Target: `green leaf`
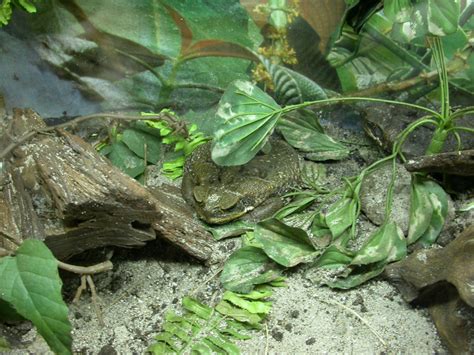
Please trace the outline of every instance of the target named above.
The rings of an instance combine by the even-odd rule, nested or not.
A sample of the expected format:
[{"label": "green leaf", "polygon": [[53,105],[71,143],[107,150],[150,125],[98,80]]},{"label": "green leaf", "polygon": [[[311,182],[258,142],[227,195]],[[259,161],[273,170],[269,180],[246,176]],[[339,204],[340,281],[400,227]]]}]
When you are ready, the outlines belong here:
[{"label": "green leaf", "polygon": [[68,308],[62,299],[61,292],[62,283],[58,273],[57,262],[49,249],[41,242],[37,240],[27,240],[17,249],[15,257],[7,256],[0,259],[0,298],[12,305],[19,314],[32,322],[54,352],[61,354],[70,354],[72,341],[71,334],[71,326],[68,319]]},{"label": "green leaf", "polygon": [[214,350],[220,353],[223,349],[224,350],[226,354],[233,355],[239,355],[240,351],[238,347],[234,344],[223,338],[225,337],[207,336],[209,337],[204,338],[210,342],[218,348]]},{"label": "green leaf", "polygon": [[283,118],[279,123],[278,127],[287,142],[292,146],[302,151],[311,153],[311,160],[319,161],[330,160],[340,160],[345,158],[349,155],[350,151],[342,144],[315,128],[301,125],[299,122]]},{"label": "green leaf", "polygon": [[467,202],[462,205],[458,210],[458,211],[462,212],[466,212],[474,209],[474,200]]},{"label": "green leaf", "polygon": [[330,229],[328,228],[325,217],[323,213],[319,212],[314,217],[311,224],[311,233],[315,239],[315,244],[319,247],[323,246],[327,246],[332,240],[332,234]]},{"label": "green leaf", "polygon": [[268,137],[273,130],[281,114],[281,109],[272,98],[256,86],[249,82],[237,80],[230,85],[220,100],[216,118],[217,129],[215,133],[212,150],[212,158],[217,164],[225,166],[237,165],[241,165],[246,163],[252,159],[264,145]]},{"label": "green leaf", "polygon": [[253,230],[255,223],[243,220],[237,220],[229,223],[223,224],[225,225],[209,226],[207,229],[212,233],[214,240],[220,240],[231,237],[239,235],[249,231]]},{"label": "green leaf", "polygon": [[280,277],[281,268],[270,259],[261,249],[250,246],[246,246],[236,251],[230,256],[225,265],[221,275],[221,281],[225,289],[236,292],[247,293],[251,291],[255,285],[266,283]]},{"label": "green leaf", "polygon": [[315,195],[299,194],[301,195],[296,195],[296,198],[288,204],[283,207],[273,216],[277,219],[282,219],[294,213],[299,212],[305,209],[311,205],[318,197]]},{"label": "green leaf", "polygon": [[11,17],[12,13],[12,7],[11,0],[3,0],[1,4],[0,5],[0,27],[2,27],[2,25],[7,25]]},{"label": "green leaf", "polygon": [[215,309],[220,313],[225,316],[232,318],[238,321],[243,323],[247,323],[255,328],[260,329],[261,327],[260,322],[262,321],[263,317],[258,314],[251,313],[244,309],[233,306],[232,304],[224,300],[222,300],[216,305]]},{"label": "green leaf", "polygon": [[260,57],[262,63],[265,67],[270,75],[275,86],[275,95],[278,103],[285,106],[288,105],[301,103],[305,101],[311,101],[327,99],[327,95],[321,87],[309,78],[286,67],[273,63],[268,58]]},{"label": "green leaf", "polygon": [[205,305],[190,297],[186,296],[182,298],[182,304],[185,309],[195,314],[204,319],[208,320],[212,316],[212,312],[213,312],[211,308]]},{"label": "green leaf", "polygon": [[[423,187],[421,189],[422,193],[428,200],[431,206],[431,217],[428,225],[423,233],[417,239],[418,242],[425,247],[433,244],[439,235],[444,225],[448,211],[448,198],[446,192],[436,182],[429,180],[425,180],[421,182]],[[411,229],[411,222],[410,224],[410,231]]]},{"label": "green leaf", "polygon": [[[258,32],[258,28],[249,23],[249,17],[247,13],[237,0],[214,0],[211,2],[204,0],[185,0],[181,1],[165,0],[165,3],[174,8],[185,20],[193,35],[193,40],[196,41],[208,39],[218,39],[240,44],[243,46],[256,49],[260,43],[261,37]],[[160,34],[165,37],[167,33],[165,32]],[[146,12],[141,14],[145,16]]]},{"label": "green leaf", "polygon": [[143,159],[140,158],[135,154],[122,142],[117,142],[112,144],[110,153],[106,156],[109,158],[113,165],[117,167],[125,173],[130,176],[134,178],[143,173],[145,170],[146,165]]},{"label": "green leaf", "polygon": [[412,0],[384,0],[384,13],[391,21],[401,23],[407,22],[410,20],[411,14],[413,10],[412,4]]},{"label": "green leaf", "polygon": [[348,197],[346,197],[339,200],[331,206],[326,214],[325,219],[326,223],[328,227],[331,231],[333,238],[336,238],[342,234],[343,232],[354,224],[356,219],[357,205],[355,199]]},{"label": "green leaf", "polygon": [[18,0],[18,2],[21,6],[24,9],[29,13],[35,13],[36,11],[36,7],[31,1],[25,0]]},{"label": "green leaf", "polygon": [[350,289],[360,285],[365,282],[381,274],[385,268],[386,262],[376,263],[357,267],[352,271],[350,275],[340,279],[326,283],[329,287],[341,289]]},{"label": "green leaf", "polygon": [[407,252],[406,240],[402,231],[396,224],[396,223],[392,221],[383,225],[379,228],[370,236],[368,240],[357,253],[350,264],[357,265],[365,265],[379,262],[383,262],[387,263],[400,260],[406,256]]},{"label": "green leaf", "polygon": [[[161,156],[161,140],[155,136],[135,129],[127,129],[123,131],[122,140],[125,145],[134,153],[139,157],[143,159],[146,157],[147,161],[153,164],[155,164],[160,160]],[[146,154],[145,151],[145,146],[146,148]]]},{"label": "green leaf", "polygon": [[[398,26],[394,26],[394,32],[396,37],[400,39],[405,37],[409,40],[414,39],[422,39],[428,34],[442,37],[457,32],[460,13],[460,4],[459,0],[420,0],[415,3],[410,0],[386,0],[384,3],[384,13]],[[409,22],[410,26],[402,25]],[[410,35],[405,31],[409,29]]]},{"label": "green leaf", "polygon": [[245,299],[244,295],[242,295],[229,291],[224,291],[223,299],[233,304],[234,305],[246,310],[253,314],[267,314],[270,312],[272,303],[270,302],[261,301],[253,300],[249,300]]},{"label": "green leaf", "polygon": [[425,187],[423,179],[413,177],[411,184],[410,207],[409,228],[407,240],[408,245],[415,242],[426,232],[430,225],[433,213],[433,206]]},{"label": "green leaf", "polygon": [[306,263],[312,261],[319,253],[312,245],[311,241],[305,231],[299,228],[290,227],[276,219],[268,219],[257,224],[254,233],[256,241],[261,243],[264,251],[268,256],[279,264],[287,267],[291,267],[301,263]]},{"label": "green leaf", "polygon": [[353,258],[354,254],[347,250],[343,250],[333,244],[326,249],[316,263],[315,266],[319,267],[330,268],[337,268],[344,267],[350,264]]},{"label": "green leaf", "polygon": [[443,36],[457,32],[460,13],[460,7],[459,0],[427,0],[428,4],[426,16],[429,34],[439,36]]}]

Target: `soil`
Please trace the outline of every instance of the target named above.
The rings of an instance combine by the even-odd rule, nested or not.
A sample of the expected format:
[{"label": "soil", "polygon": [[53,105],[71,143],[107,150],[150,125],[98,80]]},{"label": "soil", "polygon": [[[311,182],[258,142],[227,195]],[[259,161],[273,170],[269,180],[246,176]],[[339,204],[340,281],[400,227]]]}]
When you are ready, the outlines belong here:
[{"label": "soil", "polygon": [[[238,344],[244,354],[274,354],[357,353],[406,353],[429,354],[446,352],[439,338],[426,310],[414,308],[403,301],[394,287],[382,280],[374,280],[354,290],[342,292],[316,286],[306,279],[304,267],[287,274],[287,287],[275,288],[272,298],[273,307],[263,330],[252,334],[252,338]],[[220,265],[208,268],[182,255],[180,251],[157,241],[140,250],[119,250],[112,259],[115,265],[114,270],[109,273],[95,276],[94,280],[98,292],[101,317],[99,317],[89,294],[84,293],[77,304],[70,304],[70,316],[73,326],[73,352],[90,354],[141,353],[153,342],[153,336],[159,333],[165,313],[169,310],[181,311],[180,300],[191,293],[205,304],[221,291],[218,278],[214,276]],[[21,342],[37,338],[27,349],[33,353],[47,352],[47,346],[32,328],[20,337]],[[79,280],[75,277],[65,279],[65,292],[67,301],[72,299]],[[202,280],[210,280],[204,286]]]}]

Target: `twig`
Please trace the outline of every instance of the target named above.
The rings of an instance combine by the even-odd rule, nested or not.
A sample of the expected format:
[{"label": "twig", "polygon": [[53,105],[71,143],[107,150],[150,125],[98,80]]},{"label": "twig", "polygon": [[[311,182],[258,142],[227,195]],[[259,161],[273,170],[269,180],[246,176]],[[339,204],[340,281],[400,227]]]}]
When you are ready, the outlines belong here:
[{"label": "twig", "polygon": [[58,266],[62,269],[74,273],[82,275],[91,275],[104,272],[109,271],[113,269],[113,265],[111,261],[107,259],[107,261],[94,265],[86,267],[69,264],[59,261],[58,262]]},{"label": "twig", "polygon": [[75,303],[77,303],[78,302],[83,291],[87,289],[86,278],[85,274],[84,276],[83,274],[81,277],[81,284],[76,291],[76,293],[72,302]]},{"label": "twig", "polygon": [[105,326],[105,324],[101,310],[99,304],[99,298],[97,295],[96,289],[92,278],[89,274],[86,277],[87,283],[91,291],[91,297],[92,301],[98,320],[98,321],[101,326]]},{"label": "twig", "polygon": [[6,147],[0,154],[0,159],[4,158],[14,149],[38,134],[42,134],[70,126],[75,125],[88,120],[96,118],[110,118],[118,120],[130,121],[147,120],[161,120],[167,122],[174,132],[181,134],[186,138],[188,134],[186,126],[184,122],[176,120],[174,116],[168,113],[163,113],[155,115],[137,116],[116,114],[112,113],[98,113],[75,118],[67,122],[61,124],[50,126],[40,129],[29,131],[17,138]]},{"label": "twig", "polygon": [[371,332],[375,335],[385,348],[386,346],[387,348],[387,344],[383,339],[371,325],[361,316],[355,311],[352,309],[337,301],[333,300],[328,300],[322,299],[318,297],[314,297],[319,301],[332,305],[336,305],[342,308],[350,313],[359,319],[362,323],[368,327]]},{"label": "twig", "polygon": [[264,355],[267,355],[269,351],[269,332],[268,325],[269,324],[265,323],[265,344]]},{"label": "twig", "polygon": [[76,273],[81,275],[81,283],[77,290],[72,302],[77,304],[82,294],[82,292],[86,290],[88,285],[91,292],[91,298],[92,302],[98,321],[101,326],[105,326],[105,324],[101,310],[99,304],[99,298],[97,294],[94,282],[91,275],[107,271],[112,270],[113,266],[112,262],[108,259],[107,261],[94,265],[87,267],[73,265],[58,261],[58,267],[64,270],[71,272]]}]

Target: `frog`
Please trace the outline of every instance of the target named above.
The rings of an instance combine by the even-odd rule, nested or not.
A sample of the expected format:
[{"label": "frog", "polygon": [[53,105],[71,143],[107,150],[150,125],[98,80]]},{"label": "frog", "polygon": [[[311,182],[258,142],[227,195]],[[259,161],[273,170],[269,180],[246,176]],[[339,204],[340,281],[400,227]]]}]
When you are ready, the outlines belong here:
[{"label": "frog", "polygon": [[273,138],[269,140],[271,150],[267,153],[258,153],[254,158],[244,165],[238,166],[219,166],[211,159],[212,142],[208,142],[198,147],[185,162],[181,189],[183,197],[187,203],[193,207],[200,219],[211,225],[227,223],[239,219],[246,219],[252,221],[256,221],[270,216],[283,205],[282,195],[298,184],[300,177],[300,163],[298,153],[287,143],[279,138]]}]

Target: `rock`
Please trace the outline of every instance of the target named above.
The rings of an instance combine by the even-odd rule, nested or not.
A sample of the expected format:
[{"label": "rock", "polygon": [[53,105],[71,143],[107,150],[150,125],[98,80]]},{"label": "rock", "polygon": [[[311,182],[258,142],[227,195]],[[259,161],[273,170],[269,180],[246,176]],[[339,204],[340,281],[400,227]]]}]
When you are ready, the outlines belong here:
[{"label": "rock", "polygon": [[470,343],[474,333],[474,224],[467,228],[460,235],[444,248],[436,249],[419,249],[402,261],[389,265],[385,270],[385,275],[398,289],[406,301],[429,305],[431,314],[440,334],[452,353],[472,353],[474,349],[474,344]]},{"label": "rock", "polygon": [[[384,221],[386,200],[387,188],[390,182],[392,171],[392,164],[388,164],[366,177],[363,181],[360,194],[361,210],[371,222],[377,225],[381,225]],[[393,196],[393,201],[391,217],[406,235],[408,231],[409,219],[409,215],[411,176],[403,166],[397,164],[396,177]]]}]

